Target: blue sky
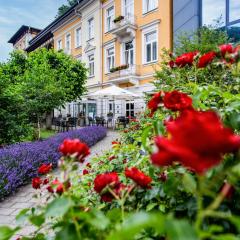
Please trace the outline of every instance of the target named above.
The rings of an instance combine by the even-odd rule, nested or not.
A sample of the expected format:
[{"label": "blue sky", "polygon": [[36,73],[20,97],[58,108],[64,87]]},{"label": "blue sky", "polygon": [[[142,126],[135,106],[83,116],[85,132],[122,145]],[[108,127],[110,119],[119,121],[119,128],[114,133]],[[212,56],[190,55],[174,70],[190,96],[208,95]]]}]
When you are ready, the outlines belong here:
[{"label": "blue sky", "polygon": [[66,0],[0,0],[0,62],[7,60],[9,54],[12,50],[12,45],[7,43],[13,34],[23,25],[29,25],[33,27],[39,28],[41,29],[47,26],[56,16],[58,7],[67,2]]}]

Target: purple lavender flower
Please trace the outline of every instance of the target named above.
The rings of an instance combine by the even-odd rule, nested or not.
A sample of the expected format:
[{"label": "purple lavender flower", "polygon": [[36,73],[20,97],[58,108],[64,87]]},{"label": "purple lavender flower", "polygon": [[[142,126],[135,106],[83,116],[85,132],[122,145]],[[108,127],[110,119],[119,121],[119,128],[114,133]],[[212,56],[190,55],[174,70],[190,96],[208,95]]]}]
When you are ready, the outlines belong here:
[{"label": "purple lavender flower", "polygon": [[38,141],[26,143],[21,143],[7,146],[7,147],[0,149],[0,199],[2,199],[8,195],[14,192],[21,186],[28,183],[33,177],[37,176],[37,170],[41,164],[45,164],[52,163],[53,167],[57,167],[57,163],[61,155],[58,151],[58,148],[65,138],[73,139],[77,138],[88,145],[90,147],[94,145],[99,141],[105,137],[107,132],[105,128],[100,126],[93,126],[62,133],[61,133],[42,141]]}]

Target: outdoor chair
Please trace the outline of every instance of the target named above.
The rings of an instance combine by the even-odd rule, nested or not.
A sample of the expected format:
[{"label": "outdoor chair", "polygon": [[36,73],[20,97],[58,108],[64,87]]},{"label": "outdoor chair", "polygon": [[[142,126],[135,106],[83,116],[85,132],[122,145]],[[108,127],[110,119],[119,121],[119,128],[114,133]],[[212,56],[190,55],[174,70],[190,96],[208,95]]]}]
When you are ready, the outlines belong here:
[{"label": "outdoor chair", "polygon": [[77,126],[77,118],[73,117],[70,117],[67,122],[67,129],[68,131],[70,127],[72,129],[75,128],[76,130]]},{"label": "outdoor chair", "polygon": [[88,125],[91,126],[94,124],[94,119],[92,117],[88,117]]},{"label": "outdoor chair", "polygon": [[109,126],[110,123],[112,128],[113,126],[113,117],[107,117],[107,129]]},{"label": "outdoor chair", "polygon": [[96,116],[95,119],[97,127],[98,126],[100,125],[104,126],[105,123],[105,119],[102,117],[100,117]]},{"label": "outdoor chair", "polygon": [[60,119],[58,118],[53,118],[52,123],[52,125],[55,127],[53,128],[59,132],[61,127]]},{"label": "outdoor chair", "polygon": [[128,123],[128,120],[125,116],[121,116],[117,118],[117,120],[116,124],[119,128],[120,126],[121,124],[125,129]]}]

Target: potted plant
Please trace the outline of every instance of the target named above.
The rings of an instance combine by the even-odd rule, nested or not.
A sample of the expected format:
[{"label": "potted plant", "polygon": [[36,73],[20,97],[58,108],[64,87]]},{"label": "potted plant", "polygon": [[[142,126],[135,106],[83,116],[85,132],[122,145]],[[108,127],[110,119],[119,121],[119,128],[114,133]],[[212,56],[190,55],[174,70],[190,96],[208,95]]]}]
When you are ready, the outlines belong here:
[{"label": "potted plant", "polygon": [[112,21],[115,23],[117,23],[124,19],[124,16],[121,15],[117,17]]}]

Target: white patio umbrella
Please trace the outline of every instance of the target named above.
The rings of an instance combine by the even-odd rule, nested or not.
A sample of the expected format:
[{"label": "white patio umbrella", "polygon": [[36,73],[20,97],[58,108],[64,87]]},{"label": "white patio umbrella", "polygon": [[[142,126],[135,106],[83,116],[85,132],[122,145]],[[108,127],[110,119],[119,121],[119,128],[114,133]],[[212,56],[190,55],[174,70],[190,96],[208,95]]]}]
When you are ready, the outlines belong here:
[{"label": "white patio umbrella", "polygon": [[132,99],[140,97],[140,96],[125,89],[118,87],[114,85],[97,91],[93,93],[88,95],[89,97],[96,98],[106,98],[115,100],[116,99],[123,99],[125,100]]},{"label": "white patio umbrella", "polygon": [[[140,98],[140,96],[128,90],[112,85],[112,86],[102,89],[88,95],[90,97],[96,99],[102,98],[107,99],[114,100],[112,101],[119,100],[132,100],[138,98]],[[115,119],[115,108],[114,106],[113,116]]]}]

